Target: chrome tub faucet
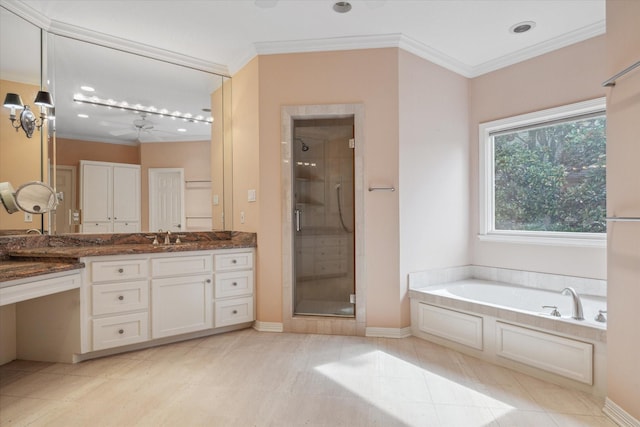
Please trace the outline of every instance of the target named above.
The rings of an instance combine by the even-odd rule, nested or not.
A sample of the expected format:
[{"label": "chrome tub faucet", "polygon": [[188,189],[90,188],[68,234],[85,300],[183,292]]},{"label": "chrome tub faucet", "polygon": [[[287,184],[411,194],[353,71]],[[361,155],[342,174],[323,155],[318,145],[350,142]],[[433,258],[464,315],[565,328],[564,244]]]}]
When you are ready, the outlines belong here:
[{"label": "chrome tub faucet", "polygon": [[580,298],[578,294],[572,287],[567,287],[562,290],[562,295],[571,295],[573,300],[572,318],[578,320],[584,320],[582,303]]}]

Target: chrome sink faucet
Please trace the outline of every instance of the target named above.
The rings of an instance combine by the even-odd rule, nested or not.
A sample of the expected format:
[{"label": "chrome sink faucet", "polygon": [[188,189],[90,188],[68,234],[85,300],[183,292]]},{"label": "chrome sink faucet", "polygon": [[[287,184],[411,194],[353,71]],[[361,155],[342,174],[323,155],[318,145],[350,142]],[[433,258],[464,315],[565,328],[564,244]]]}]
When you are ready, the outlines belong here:
[{"label": "chrome sink faucet", "polygon": [[580,298],[574,288],[567,287],[562,290],[562,295],[571,295],[573,300],[572,318],[578,320],[584,320],[582,303]]},{"label": "chrome sink faucet", "polygon": [[165,236],[164,243],[165,245],[169,245],[171,242],[170,243],[170,238],[171,232],[169,231],[167,231],[167,234]]}]

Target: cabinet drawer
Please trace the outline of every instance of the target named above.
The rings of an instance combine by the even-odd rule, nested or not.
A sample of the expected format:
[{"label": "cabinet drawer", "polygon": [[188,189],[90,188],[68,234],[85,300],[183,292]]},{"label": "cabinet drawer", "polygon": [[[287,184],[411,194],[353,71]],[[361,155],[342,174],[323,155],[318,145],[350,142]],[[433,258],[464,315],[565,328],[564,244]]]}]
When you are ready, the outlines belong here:
[{"label": "cabinet drawer", "polygon": [[180,256],[168,258],[160,258],[152,259],[152,271],[153,277],[175,276],[179,275],[180,276],[194,274],[212,273],[212,259],[211,255],[199,255],[197,256]]},{"label": "cabinet drawer", "polygon": [[215,301],[215,322],[214,327],[219,327],[254,321],[253,297],[245,297],[226,300]]},{"label": "cabinet drawer", "polygon": [[215,265],[216,271],[230,270],[245,269],[249,269],[253,267],[253,254],[250,252],[242,252],[244,253],[220,254],[215,255]]},{"label": "cabinet drawer", "polygon": [[91,282],[117,281],[124,280],[146,279],[148,275],[148,270],[147,261],[144,259],[134,259],[132,260],[104,261],[95,261],[91,263]]},{"label": "cabinet drawer", "polygon": [[149,287],[147,281],[130,282],[110,284],[98,284],[92,286],[92,314],[95,315],[118,313],[135,310],[148,309],[149,295]]},{"label": "cabinet drawer", "polygon": [[233,297],[234,296],[249,295],[253,293],[253,271],[238,271],[234,272],[216,273],[215,278],[215,298]]},{"label": "cabinet drawer", "polygon": [[93,351],[98,350],[141,342],[148,340],[148,313],[139,313],[92,320],[93,342]]}]

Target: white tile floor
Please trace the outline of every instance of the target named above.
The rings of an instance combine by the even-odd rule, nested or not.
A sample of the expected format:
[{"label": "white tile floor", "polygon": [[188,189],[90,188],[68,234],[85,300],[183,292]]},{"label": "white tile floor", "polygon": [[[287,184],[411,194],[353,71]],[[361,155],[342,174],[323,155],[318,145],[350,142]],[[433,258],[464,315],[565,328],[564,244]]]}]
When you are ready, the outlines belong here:
[{"label": "white tile floor", "polygon": [[310,426],[451,426],[459,427],[523,426],[616,426],[601,414],[602,400],[586,394],[570,390],[506,369],[489,364],[417,338],[387,339],[321,335],[260,333],[250,329],[91,361],[73,365],[16,361],[0,367],[0,425],[23,426]]}]

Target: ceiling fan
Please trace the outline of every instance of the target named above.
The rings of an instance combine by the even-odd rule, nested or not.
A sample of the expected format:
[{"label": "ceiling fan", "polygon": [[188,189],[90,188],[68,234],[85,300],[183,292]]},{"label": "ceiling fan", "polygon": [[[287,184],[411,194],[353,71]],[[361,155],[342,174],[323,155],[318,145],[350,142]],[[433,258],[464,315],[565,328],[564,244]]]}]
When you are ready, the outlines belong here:
[{"label": "ceiling fan", "polygon": [[141,118],[133,120],[132,125],[125,129],[109,131],[110,134],[114,136],[124,136],[132,134],[136,134],[136,140],[140,142],[151,141],[159,141],[162,139],[154,134],[160,130],[155,129],[155,124],[151,121],[147,119],[147,114],[141,114]]}]

